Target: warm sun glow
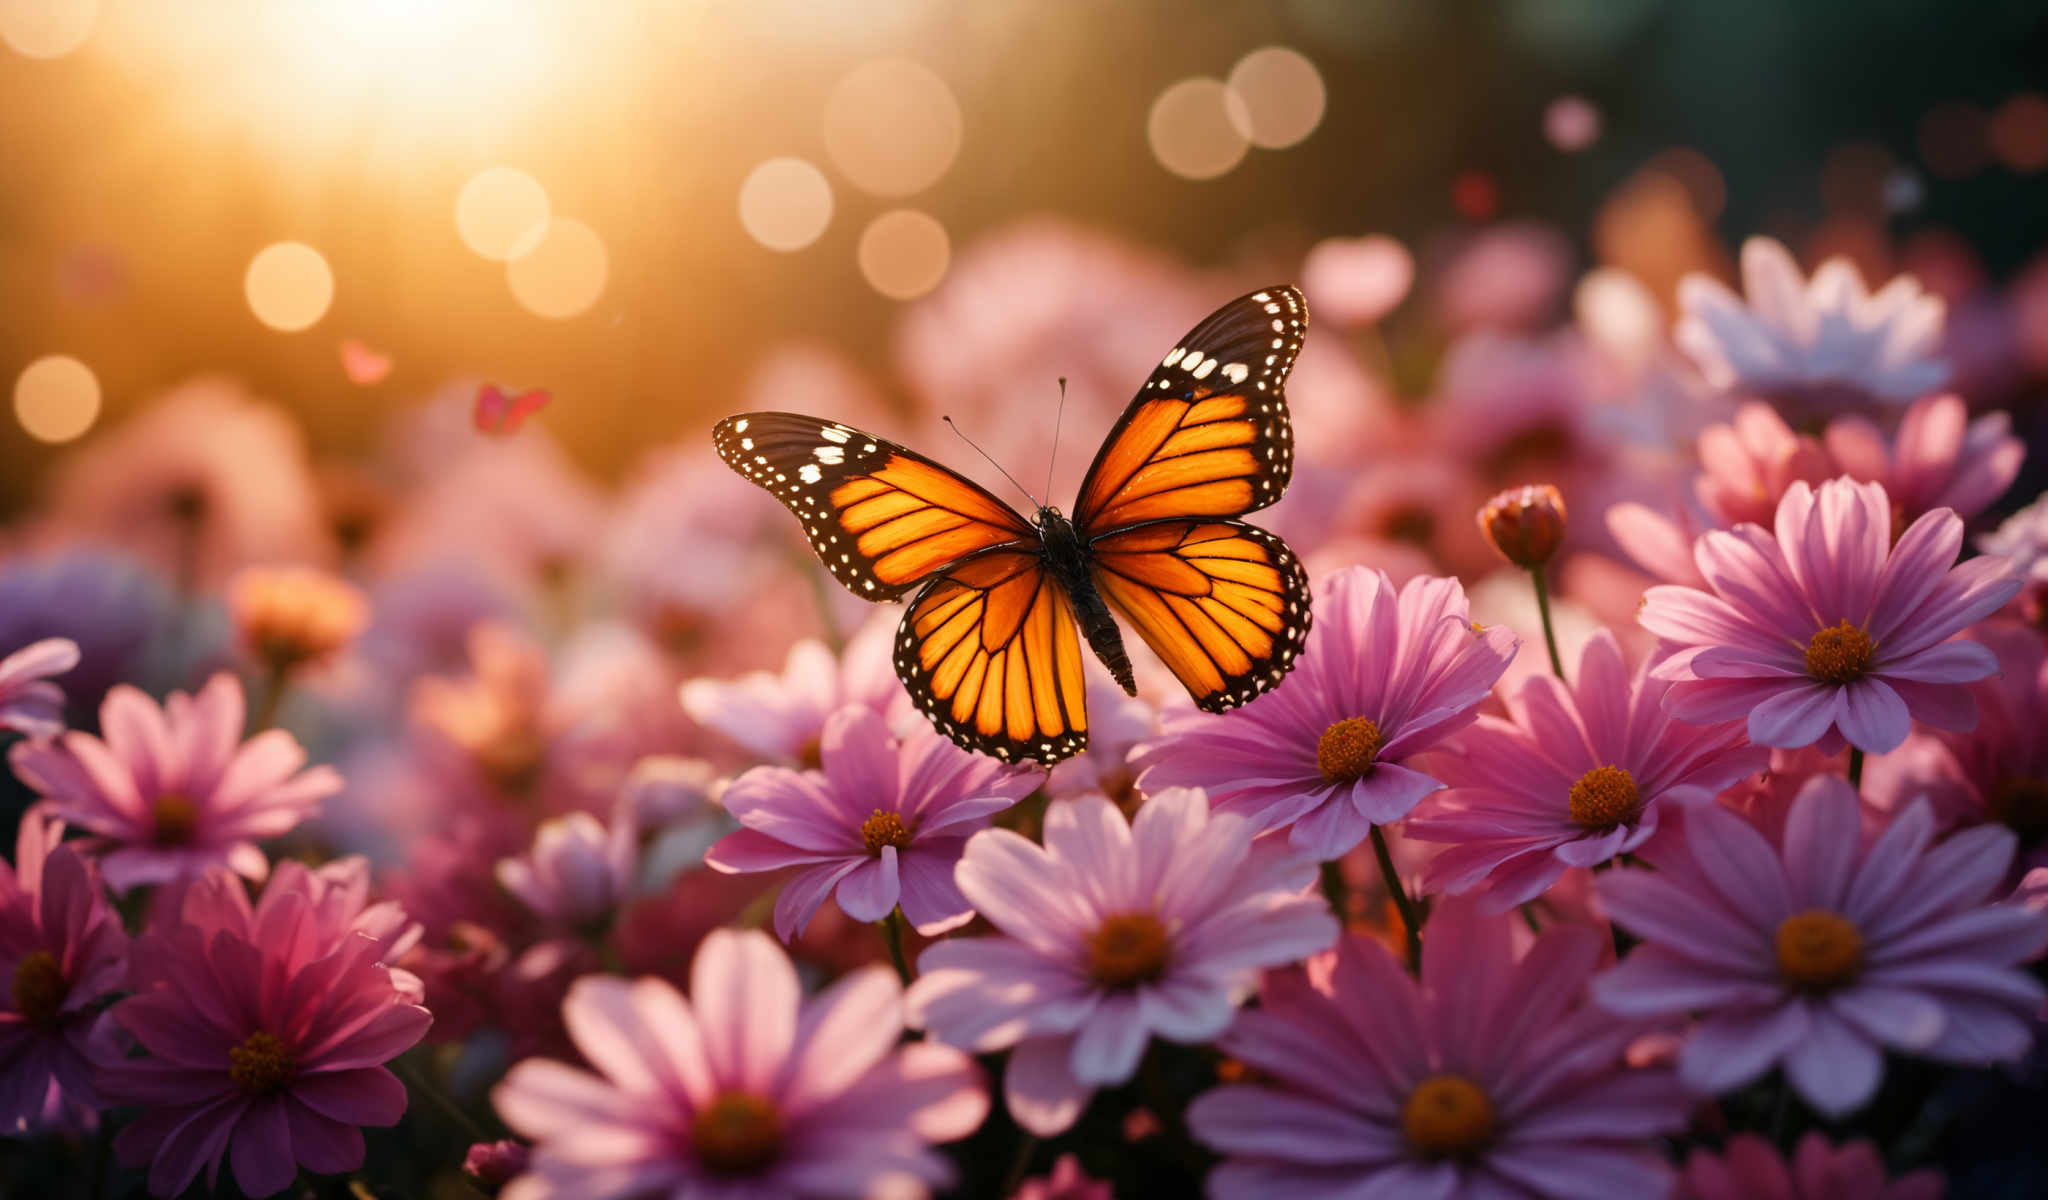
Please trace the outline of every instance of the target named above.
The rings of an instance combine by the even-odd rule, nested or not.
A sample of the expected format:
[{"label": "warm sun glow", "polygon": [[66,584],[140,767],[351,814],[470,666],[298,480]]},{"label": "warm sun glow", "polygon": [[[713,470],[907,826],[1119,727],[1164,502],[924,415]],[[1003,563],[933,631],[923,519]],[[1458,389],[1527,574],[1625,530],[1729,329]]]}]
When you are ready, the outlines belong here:
[{"label": "warm sun glow", "polygon": [[858,259],[863,276],[876,291],[892,299],[909,300],[928,292],[943,279],[950,260],[950,241],[942,223],[925,213],[906,209],[884,213],[873,220],[862,233],[858,248]]},{"label": "warm sun glow", "polygon": [[738,204],[740,219],[750,236],[769,249],[788,252],[800,249],[813,243],[827,228],[833,212],[833,194],[829,183],[819,168],[801,159],[784,157],[767,160],[753,169],[741,187]]},{"label": "warm sun glow", "polygon": [[38,359],[22,371],[14,388],[14,409],[20,425],[32,438],[45,443],[64,443],[78,438],[92,427],[101,409],[100,385],[91,369],[77,359],[59,354]]},{"label": "warm sun glow", "polygon": [[1242,101],[1220,80],[1194,77],[1174,84],[1159,95],[1151,109],[1148,122],[1148,137],[1153,154],[1166,170],[1188,179],[1205,180],[1220,177],[1238,165],[1247,152],[1249,142],[1244,131],[1251,123]]},{"label": "warm sun glow", "polygon": [[480,256],[495,261],[506,261],[547,226],[551,213],[548,195],[542,185],[525,172],[507,167],[491,167],[475,175],[465,184],[457,198],[455,215],[458,231],[465,244]]},{"label": "warm sun glow", "polygon": [[245,295],[255,316],[265,325],[282,332],[297,332],[311,327],[325,315],[332,303],[335,285],[333,273],[324,257],[316,249],[298,242],[280,242],[262,249],[251,262],[244,277]]},{"label": "warm sun glow", "polygon": [[507,280],[515,298],[526,310],[544,318],[562,320],[578,316],[594,305],[604,291],[609,275],[609,258],[603,240],[588,224],[570,218],[555,218],[538,237],[529,237],[507,264]]},{"label": "warm sun glow", "polygon": [[61,57],[80,48],[91,35],[99,13],[99,0],[0,0],[0,40],[18,53],[30,58],[49,59]]},{"label": "warm sun glow", "polygon": [[833,162],[859,188],[880,196],[905,196],[931,186],[948,170],[960,150],[963,123],[960,108],[946,82],[928,68],[905,59],[880,59],[859,66],[840,80],[825,104],[823,127],[824,143]]}]

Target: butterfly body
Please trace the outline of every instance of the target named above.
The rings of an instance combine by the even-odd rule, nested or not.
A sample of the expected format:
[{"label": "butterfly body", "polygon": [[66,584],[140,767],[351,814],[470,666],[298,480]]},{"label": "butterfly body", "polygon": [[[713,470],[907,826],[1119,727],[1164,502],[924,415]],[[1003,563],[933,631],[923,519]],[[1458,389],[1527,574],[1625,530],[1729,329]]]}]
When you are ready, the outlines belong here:
[{"label": "butterfly body", "polygon": [[1305,643],[1310,621],[1307,576],[1281,539],[1238,518],[1277,501],[1291,476],[1292,435],[1282,391],[1306,328],[1306,309],[1294,288],[1274,287],[1240,297],[1199,324],[1160,362],[1110,432],[1085,477],[1071,514],[1041,504],[1029,520],[973,482],[914,451],[846,425],[801,414],[762,412],[729,416],[713,429],[717,452],[741,475],[770,492],[798,518],[814,553],[844,587],[874,602],[911,597],[895,643],[895,670],[926,717],[961,746],[1002,759],[1058,762],[1087,746],[1083,639],[1128,694],[1136,684],[1117,618],[1137,632],[1204,710],[1221,711],[1246,702],[1281,682]]}]

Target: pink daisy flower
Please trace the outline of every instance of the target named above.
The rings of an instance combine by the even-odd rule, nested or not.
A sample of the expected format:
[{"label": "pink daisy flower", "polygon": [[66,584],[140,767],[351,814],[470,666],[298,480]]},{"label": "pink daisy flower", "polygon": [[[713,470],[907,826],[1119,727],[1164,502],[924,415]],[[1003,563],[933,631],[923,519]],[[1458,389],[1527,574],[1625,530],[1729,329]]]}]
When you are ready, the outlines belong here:
[{"label": "pink daisy flower", "polygon": [[1878,1089],[1885,1048],[1946,1062],[1986,1064],[2018,1059],[2033,1041],[2033,1021],[2048,991],[2019,967],[2048,948],[2048,918],[2012,904],[1996,904],[2014,848],[2010,831],[1985,825],[1934,845],[1931,809],[1919,801],[1910,806],[1866,849],[1859,849],[1859,801],[1854,789],[1838,776],[1811,780],[1792,807],[1781,848],[1731,812],[1713,805],[1687,809],[1680,847],[1651,858],[1658,871],[1618,870],[1596,879],[1595,889],[1612,918],[1645,942],[1593,985],[1606,1008],[1629,1018],[1706,1014],[1679,1052],[1680,1077],[1699,1090],[1718,1094],[1745,1085],[1781,1064],[1791,1085],[1821,1113],[1837,1118],[1862,1106]]},{"label": "pink daisy flower", "polygon": [[1954,394],[1920,398],[1905,411],[1895,440],[1888,441],[1875,424],[1861,416],[1840,416],[1829,423],[1824,434],[1827,450],[1841,471],[1855,479],[1880,483],[1906,522],[1938,508],[1949,508],[1966,521],[1983,512],[2007,490],[2017,476],[2026,454],[2025,442],[2011,434],[2011,415],[2000,410],[1971,421],[1965,403]]},{"label": "pink daisy flower", "polygon": [[721,839],[704,855],[706,864],[727,874],[802,868],[783,888],[773,912],[776,931],[786,942],[803,931],[829,894],[856,921],[879,921],[900,905],[906,920],[926,937],[960,927],[975,911],[954,881],[954,869],[971,834],[985,826],[990,816],[1015,804],[1043,781],[1042,770],[1009,766],[963,751],[921,723],[898,741],[874,710],[849,706],[824,723],[821,772],[801,772],[779,767],[757,767],[735,780],[722,794],[721,803],[744,828]]},{"label": "pink daisy flower", "polygon": [[1466,595],[1456,579],[1419,576],[1396,590],[1385,572],[1356,567],[1335,572],[1316,590],[1316,623],[1287,683],[1229,715],[1186,711],[1163,721],[1163,735],[1140,746],[1133,756],[1141,788],[1200,787],[1212,794],[1217,811],[1245,813],[1261,831],[1286,828],[1291,845],[1323,861],[1340,857],[1364,840],[1373,826],[1398,821],[1441,782],[1409,765],[1413,757],[1466,726],[1515,655],[1519,639],[1503,626],[1479,630],[1471,623]]},{"label": "pink daisy flower", "polygon": [[49,812],[93,834],[106,880],[116,891],[197,876],[209,866],[222,865],[254,881],[266,877],[270,864],[255,842],[280,836],[319,812],[321,801],[341,790],[342,778],[327,766],[305,767],[306,753],[290,733],[274,729],[242,741],[245,710],[241,685],[232,675],[219,674],[194,696],[174,691],[161,709],[139,690],[123,685],[110,690],[99,714],[104,738],[73,730],[51,744],[19,743],[9,753],[15,773],[41,796]]},{"label": "pink daisy flower", "polygon": [[886,715],[894,701],[908,699],[891,666],[894,620],[870,622],[848,642],[844,654],[836,657],[823,643],[806,638],[792,646],[780,675],[758,670],[730,682],[696,678],[681,685],[682,706],[690,717],[755,755],[787,764],[816,768],[826,719],[842,707],[856,704]]},{"label": "pink daisy flower", "polygon": [[1802,1137],[1789,1164],[1765,1138],[1746,1132],[1733,1136],[1719,1154],[1696,1148],[1685,1161],[1674,1200],[1835,1200],[1852,1197],[1862,1200],[1940,1200],[1946,1193],[1946,1182],[1939,1172],[1927,1167],[1890,1179],[1876,1147],[1866,1140],[1836,1146],[1817,1130]]},{"label": "pink daisy flower", "polygon": [[106,901],[92,865],[74,848],[62,845],[63,824],[30,812],[19,824],[14,865],[0,861],[0,979],[11,981],[11,988],[0,992],[0,1132],[89,1124],[104,1104],[90,1074],[93,1044],[104,1031],[97,1002],[122,986],[128,942],[117,915]]},{"label": "pink daisy flower", "polygon": [[558,927],[589,927],[606,922],[631,893],[638,863],[637,832],[623,810],[609,829],[589,813],[576,812],[544,822],[537,831],[531,850],[524,857],[503,859],[496,864],[495,877],[502,886],[546,922]]},{"label": "pink daisy flower", "polygon": [[114,1140],[124,1166],[148,1166],[150,1191],[168,1197],[186,1189],[204,1168],[211,1189],[226,1158],[242,1191],[255,1198],[289,1187],[300,1166],[327,1175],[356,1169],[365,1157],[361,1126],[393,1126],[406,1110],[407,1090],[383,1064],[421,1040],[431,1016],[377,959],[381,948],[370,936],[352,935],[333,945],[314,935],[319,926],[304,895],[287,892],[269,921],[245,936],[230,928],[208,930],[194,923],[136,939],[129,964],[132,995],[109,1011],[149,1056],[108,1062],[102,1084],[109,1097],[146,1110]]},{"label": "pink daisy flower", "polygon": [[[175,922],[197,928],[207,936],[224,929],[237,937],[274,949],[294,938],[305,938],[301,952],[316,956],[331,953],[360,937],[367,937],[378,946],[377,961],[389,966],[401,960],[420,940],[424,929],[395,901],[370,902],[370,870],[366,858],[349,855],[312,868],[294,859],[280,860],[253,904],[242,881],[224,872],[210,871],[189,883],[173,910]],[[393,972],[403,988],[411,985],[409,973]]]},{"label": "pink daisy flower", "polygon": [[805,1003],[795,969],[780,947],[760,932],[721,930],[708,935],[693,964],[689,1000],[664,980],[587,977],[576,982],[562,1008],[577,1048],[597,1073],[549,1060],[521,1061],[492,1093],[495,1106],[514,1131],[536,1140],[530,1169],[503,1194],[510,1200],[600,1200],[657,1195],[722,1197],[863,1197],[891,1179],[939,1186],[951,1181],[950,1167],[928,1144],[962,1138],[979,1126],[988,1109],[981,1072],[966,1054],[930,1043],[899,1044],[903,1030],[901,986],[886,967],[861,968]]},{"label": "pink daisy flower", "polygon": [[920,955],[921,976],[908,993],[911,1025],[978,1054],[1014,1047],[1005,1074],[1005,1101],[1020,1125],[1044,1137],[1071,1127],[1094,1090],[1130,1079],[1152,1036],[1197,1045],[1222,1033],[1260,968],[1293,961],[1328,946],[1340,930],[1323,899],[1305,892],[1314,875],[1312,862],[1270,839],[1253,849],[1254,826],[1242,813],[1213,813],[1200,791],[1171,789],[1153,793],[1131,821],[1101,795],[1054,802],[1045,813],[1043,848],[1007,830],[986,830],[971,839],[955,875],[974,908],[1006,937],[943,940]]},{"label": "pink daisy flower", "polygon": [[1655,1196],[1666,1189],[1670,1174],[1646,1140],[1684,1126],[1692,1103],[1668,1069],[1626,1066],[1627,1049],[1645,1028],[1601,1011],[1586,1000],[1586,984],[1601,960],[1605,937],[1590,925],[1554,925],[1517,958],[1508,918],[1480,916],[1468,903],[1440,904],[1424,930],[1427,953],[1419,982],[1377,941],[1353,935],[1304,965],[1267,974],[1258,1010],[1242,1012],[1218,1046],[1265,1078],[1259,1083],[1226,1085],[1199,1096],[1187,1113],[1193,1135],[1227,1157],[1210,1175],[1208,1193],[1217,1200],[1355,1197]]},{"label": "pink daisy flower", "polygon": [[1569,686],[1549,676],[1532,676],[1507,706],[1508,721],[1486,715],[1458,741],[1459,755],[1441,766],[1449,789],[1425,799],[1402,827],[1408,838],[1452,844],[1431,860],[1422,880],[1425,892],[1483,890],[1482,909],[1502,912],[1544,893],[1567,869],[1592,867],[1642,846],[1659,828],[1659,802],[1701,803],[1766,765],[1766,751],[1747,745],[1738,723],[1698,726],[1674,720],[1661,707],[1667,684],[1648,677],[1647,664],[1630,673],[1612,633],[1602,629],[1587,642]]},{"label": "pink daisy flower", "polygon": [[45,638],[0,659],[0,729],[11,730],[33,739],[50,739],[64,731],[65,693],[50,677],[68,673],[81,660],[78,644],[63,638]]},{"label": "pink daisy flower", "polygon": [[1991,675],[1998,663],[1988,648],[1953,636],[2001,607],[2019,588],[2004,559],[1980,558],[1955,565],[1963,534],[1961,519],[1946,509],[1926,514],[1891,542],[1891,505],[1882,486],[1837,478],[1815,490],[1795,482],[1778,506],[1774,533],[1754,524],[1705,534],[1696,546],[1696,562],[1709,590],[1667,585],[1649,588],[1639,618],[1668,654],[1653,673],[1672,682],[1666,705],[1681,720],[1710,723],[1746,717],[1752,743],[1789,749],[1819,742],[1829,752],[1847,743],[1880,754],[1901,744],[1915,718],[1943,728],[1968,729],[1976,716],[1966,690],[1953,686]]}]

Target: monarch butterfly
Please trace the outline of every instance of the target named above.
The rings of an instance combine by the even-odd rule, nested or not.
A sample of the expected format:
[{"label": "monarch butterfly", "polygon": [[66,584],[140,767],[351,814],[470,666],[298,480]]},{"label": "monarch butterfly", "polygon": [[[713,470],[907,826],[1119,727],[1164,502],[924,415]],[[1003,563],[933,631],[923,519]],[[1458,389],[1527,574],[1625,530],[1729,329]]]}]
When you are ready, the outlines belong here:
[{"label": "monarch butterfly", "polygon": [[959,745],[1002,759],[1053,763],[1082,751],[1088,739],[1079,633],[1127,693],[1136,694],[1131,668],[1112,610],[1123,616],[1205,710],[1222,712],[1279,684],[1303,647],[1311,619],[1307,578],[1297,558],[1278,537],[1235,518],[1278,501],[1291,476],[1293,441],[1282,387],[1302,345],[1307,310],[1297,289],[1275,286],[1236,299],[1202,321],[1165,356],[1111,430],[1084,478],[1072,517],[1045,505],[1029,520],[970,480],[902,446],[838,423],[796,414],[759,411],[725,418],[713,430],[716,449],[729,466],[776,497],[800,519],[814,553],[845,587],[866,599],[890,602],[916,590],[895,640],[895,670],[926,717]]}]

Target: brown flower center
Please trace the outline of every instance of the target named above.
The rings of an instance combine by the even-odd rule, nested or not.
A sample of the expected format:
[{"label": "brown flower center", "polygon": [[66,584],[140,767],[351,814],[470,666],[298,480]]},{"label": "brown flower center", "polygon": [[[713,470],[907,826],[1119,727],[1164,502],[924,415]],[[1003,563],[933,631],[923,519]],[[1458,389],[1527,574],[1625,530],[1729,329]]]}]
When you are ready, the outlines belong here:
[{"label": "brown flower center", "polygon": [[188,796],[178,792],[166,792],[158,795],[151,804],[152,840],[159,845],[181,845],[191,841],[197,829],[199,813],[198,807]]},{"label": "brown flower center", "polygon": [[1590,829],[1609,830],[1635,817],[1640,800],[1638,789],[1630,771],[1613,765],[1605,765],[1589,770],[1569,790],[1569,811],[1574,823]]},{"label": "brown flower center", "polygon": [[246,1092],[259,1095],[272,1093],[283,1087],[295,1074],[296,1066],[293,1053],[279,1038],[269,1032],[258,1030],[229,1051],[230,1063],[229,1074],[231,1081]]},{"label": "brown flower center", "polygon": [[1986,795],[1986,805],[1990,816],[2013,831],[2022,843],[2031,845],[2048,835],[2048,781],[2038,777],[2019,776],[2006,779]]},{"label": "brown flower center", "polygon": [[1319,739],[1317,750],[1317,766],[1325,780],[1332,783],[1354,781],[1370,774],[1383,741],[1381,732],[1375,721],[1362,717],[1352,717],[1340,720],[1327,727]]},{"label": "brown flower center", "polygon": [[1839,914],[1827,910],[1811,909],[1790,916],[1779,925],[1775,937],[1776,959],[1781,976],[1790,986],[1807,991],[1826,991],[1851,981],[1860,970],[1862,958],[1862,939],[1853,925]]},{"label": "brown flower center", "polygon": [[1490,1141],[1494,1127],[1494,1108],[1483,1089],[1462,1076],[1446,1074],[1427,1077],[1414,1088],[1402,1107],[1402,1128],[1409,1143],[1418,1153],[1431,1158],[1465,1158],[1477,1153]]},{"label": "brown flower center", "polygon": [[1126,989],[1157,980],[1165,973],[1170,957],[1170,942],[1166,926],[1153,914],[1147,911],[1110,915],[1090,937],[1087,946],[1089,975],[1097,983],[1109,989]]},{"label": "brown flower center", "polygon": [[879,855],[884,846],[892,846],[900,850],[909,847],[912,841],[912,832],[898,813],[877,809],[861,824],[860,833],[867,850],[872,854]]},{"label": "brown flower center", "polygon": [[1811,638],[1805,652],[1805,663],[1810,676],[1821,682],[1840,685],[1854,682],[1862,678],[1869,668],[1876,644],[1865,631],[1843,620],[1833,626],[1819,630]]},{"label": "brown flower center", "polygon": [[28,1024],[35,1025],[53,1024],[61,1012],[68,989],[60,964],[54,955],[45,950],[34,950],[23,956],[16,967],[12,987],[12,997],[15,1009]]},{"label": "brown flower center", "polygon": [[709,1170],[724,1175],[743,1175],[756,1172],[774,1163],[781,1153],[783,1136],[779,1115],[770,1100],[745,1090],[723,1092],[697,1112],[691,1128],[691,1142],[697,1158]]}]

